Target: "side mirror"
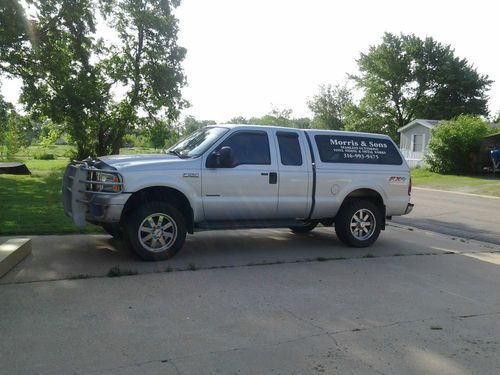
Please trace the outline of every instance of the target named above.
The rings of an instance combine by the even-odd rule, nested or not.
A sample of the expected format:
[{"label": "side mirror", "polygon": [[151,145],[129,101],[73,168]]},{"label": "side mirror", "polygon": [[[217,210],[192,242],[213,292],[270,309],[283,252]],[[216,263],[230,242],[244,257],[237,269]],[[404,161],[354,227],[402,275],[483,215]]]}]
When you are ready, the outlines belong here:
[{"label": "side mirror", "polygon": [[231,147],[225,146],[220,149],[219,151],[215,151],[210,154],[207,159],[206,164],[206,168],[229,168],[233,167],[234,163],[234,155],[233,151]]},{"label": "side mirror", "polygon": [[226,168],[232,168],[234,165],[234,153],[231,147],[226,146],[221,148],[219,152],[220,156],[220,166]]}]

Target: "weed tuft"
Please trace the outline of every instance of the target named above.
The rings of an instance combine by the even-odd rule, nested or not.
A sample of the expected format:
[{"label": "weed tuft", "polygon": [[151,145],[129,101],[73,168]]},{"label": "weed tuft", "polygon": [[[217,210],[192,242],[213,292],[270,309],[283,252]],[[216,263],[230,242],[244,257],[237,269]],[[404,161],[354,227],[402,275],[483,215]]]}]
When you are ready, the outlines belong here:
[{"label": "weed tuft", "polygon": [[137,275],[138,273],[137,271],[133,270],[126,269],[122,269],[118,266],[111,267],[107,274],[108,277],[117,277],[126,276]]},{"label": "weed tuft", "polygon": [[68,278],[68,280],[73,280],[86,279],[93,278],[94,276],[87,274],[78,274],[76,275],[70,275]]}]

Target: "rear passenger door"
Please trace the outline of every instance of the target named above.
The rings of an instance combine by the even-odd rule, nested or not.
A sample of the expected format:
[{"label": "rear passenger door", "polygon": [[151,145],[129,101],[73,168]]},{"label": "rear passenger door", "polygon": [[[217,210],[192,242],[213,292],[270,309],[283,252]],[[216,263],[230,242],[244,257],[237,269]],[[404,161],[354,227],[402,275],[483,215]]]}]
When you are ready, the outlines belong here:
[{"label": "rear passenger door", "polygon": [[291,130],[280,130],[275,132],[276,144],[278,149],[279,183],[278,208],[277,217],[282,219],[289,218],[303,218],[307,217],[310,209],[312,189],[312,175],[311,164],[307,150],[307,142],[303,133]]}]

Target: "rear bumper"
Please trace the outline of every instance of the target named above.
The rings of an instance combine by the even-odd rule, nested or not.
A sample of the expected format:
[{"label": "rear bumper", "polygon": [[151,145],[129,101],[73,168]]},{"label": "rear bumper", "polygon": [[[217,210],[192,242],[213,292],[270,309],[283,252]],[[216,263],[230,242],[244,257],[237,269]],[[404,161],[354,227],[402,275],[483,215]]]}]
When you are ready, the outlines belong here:
[{"label": "rear bumper", "polygon": [[404,215],[409,214],[411,211],[412,213],[413,207],[414,209],[414,204],[410,203],[408,203]]}]

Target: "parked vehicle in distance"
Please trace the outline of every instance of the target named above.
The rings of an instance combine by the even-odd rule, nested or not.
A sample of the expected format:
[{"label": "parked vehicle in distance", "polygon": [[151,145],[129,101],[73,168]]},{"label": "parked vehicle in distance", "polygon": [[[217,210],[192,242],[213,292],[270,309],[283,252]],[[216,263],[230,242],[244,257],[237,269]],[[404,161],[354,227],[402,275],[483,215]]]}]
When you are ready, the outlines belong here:
[{"label": "parked vehicle in distance", "polygon": [[339,239],[351,247],[365,247],[371,245],[385,227],[386,218],[409,213],[414,205],[410,203],[411,181],[409,168],[393,141],[387,135],[319,130],[309,130],[253,125],[231,125],[205,126],[160,155],[118,155],[72,163],[66,170],[63,183],[64,209],[78,227],[83,227],[87,221],[100,225],[111,235],[120,236],[145,260],[161,260],[173,257],[182,247],[187,233],[193,233],[198,230],[244,228],[289,228],[295,233],[310,232],[320,223],[326,226],[334,226]]}]

